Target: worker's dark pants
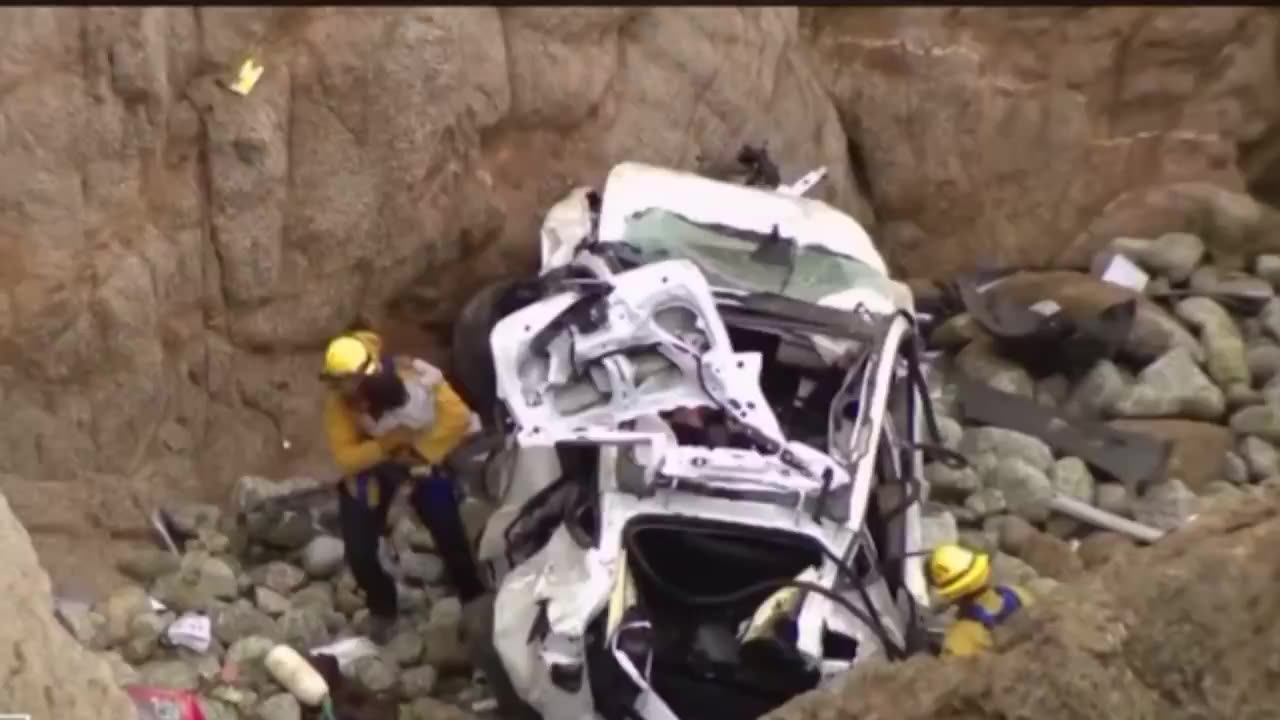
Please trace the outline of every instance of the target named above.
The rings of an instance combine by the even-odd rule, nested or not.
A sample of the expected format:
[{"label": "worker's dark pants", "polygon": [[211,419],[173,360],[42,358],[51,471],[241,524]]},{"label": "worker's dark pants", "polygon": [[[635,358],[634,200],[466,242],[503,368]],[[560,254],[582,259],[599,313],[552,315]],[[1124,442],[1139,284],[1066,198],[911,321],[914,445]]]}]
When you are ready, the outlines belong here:
[{"label": "worker's dark pants", "polygon": [[[407,467],[397,463],[384,463],[356,476],[357,493],[353,496],[347,482],[339,485],[339,510],[347,562],[359,586],[366,594],[368,609],[372,615],[393,618],[398,612],[396,583],[379,562],[378,541],[387,531],[387,516],[396,490],[403,482],[414,482],[410,496],[410,504],[432,536],[449,578],[458,591],[461,601],[465,603],[484,592],[459,510],[459,498],[454,480],[437,467],[426,478],[411,478]],[[372,497],[369,490],[377,487]]]}]

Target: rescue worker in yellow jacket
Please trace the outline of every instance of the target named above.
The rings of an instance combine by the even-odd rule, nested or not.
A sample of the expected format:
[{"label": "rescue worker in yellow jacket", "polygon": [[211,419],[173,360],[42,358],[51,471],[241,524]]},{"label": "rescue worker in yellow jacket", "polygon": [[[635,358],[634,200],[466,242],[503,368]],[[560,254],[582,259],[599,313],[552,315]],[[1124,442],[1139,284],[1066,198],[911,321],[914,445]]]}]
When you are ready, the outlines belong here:
[{"label": "rescue worker in yellow jacket", "polygon": [[992,630],[1031,602],[1033,598],[1025,589],[1010,585],[992,585],[991,579],[990,557],[984,553],[972,551],[957,545],[941,545],[931,552],[928,564],[928,575],[937,592],[944,600],[957,604],[957,619],[946,629],[941,655],[946,656],[972,656],[986,651],[992,647]]},{"label": "rescue worker in yellow jacket", "polygon": [[472,413],[435,367],[416,358],[383,354],[381,338],[373,332],[357,331],[334,338],[327,348],[322,377],[330,387],[323,415],[330,451],[345,475],[339,486],[339,510],[348,566],[366,595],[370,618],[370,637],[380,643],[389,639],[398,613],[396,584],[378,560],[379,539],[386,533],[388,511],[398,489],[407,482],[411,485],[409,502],[432,535],[448,575],[464,603],[484,592],[459,510],[457,486],[441,462],[471,432]]}]

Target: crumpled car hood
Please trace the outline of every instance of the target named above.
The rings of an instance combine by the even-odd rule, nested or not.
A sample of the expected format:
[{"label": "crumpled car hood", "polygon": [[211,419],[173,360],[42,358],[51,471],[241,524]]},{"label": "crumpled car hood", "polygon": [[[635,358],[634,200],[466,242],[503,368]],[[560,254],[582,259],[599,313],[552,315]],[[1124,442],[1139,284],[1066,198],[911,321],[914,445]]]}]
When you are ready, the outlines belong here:
[{"label": "crumpled car hood", "polygon": [[695,264],[685,260],[673,260],[641,267],[609,278],[612,287],[560,293],[511,314],[496,325],[491,335],[498,393],[514,416],[520,445],[543,445],[571,437],[585,427],[615,428],[622,422],[682,407],[718,407],[739,422],[752,427],[780,446],[787,442],[759,386],[760,354],[734,352],[707,283]]}]

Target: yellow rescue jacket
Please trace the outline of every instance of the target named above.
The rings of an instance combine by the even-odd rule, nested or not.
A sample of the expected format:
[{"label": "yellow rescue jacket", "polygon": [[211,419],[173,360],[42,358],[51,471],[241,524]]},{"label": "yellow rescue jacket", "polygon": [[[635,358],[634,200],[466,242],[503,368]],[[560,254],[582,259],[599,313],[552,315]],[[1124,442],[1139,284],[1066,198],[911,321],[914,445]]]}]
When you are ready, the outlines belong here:
[{"label": "yellow rescue jacket", "polygon": [[[324,421],[329,447],[336,463],[346,475],[353,475],[388,460],[411,462],[439,463],[469,434],[471,427],[471,411],[448,383],[441,376],[430,384],[434,397],[434,420],[423,429],[399,428],[375,437],[368,434],[362,426],[362,416],[336,391],[330,391],[325,402]],[[422,379],[411,358],[395,358],[395,370],[406,383],[421,383]],[[397,453],[395,448],[407,444],[412,452],[407,454]],[[371,333],[360,333],[369,336],[375,348],[380,348],[380,341]]]},{"label": "yellow rescue jacket", "polygon": [[988,588],[977,595],[958,604],[959,617],[947,628],[944,638],[942,656],[967,657],[988,651],[993,644],[992,630],[1004,622],[1021,608],[1028,606],[1034,602],[1031,594],[1024,589],[1016,586],[1001,585]]}]

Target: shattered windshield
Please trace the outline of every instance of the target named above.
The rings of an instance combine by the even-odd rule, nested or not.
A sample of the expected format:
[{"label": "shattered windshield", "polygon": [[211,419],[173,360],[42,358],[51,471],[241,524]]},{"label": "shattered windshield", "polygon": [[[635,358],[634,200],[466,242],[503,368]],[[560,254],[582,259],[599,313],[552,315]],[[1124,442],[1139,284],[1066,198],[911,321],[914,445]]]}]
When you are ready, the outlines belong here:
[{"label": "shattered windshield", "polygon": [[[621,242],[644,264],[672,259],[687,259],[697,264],[714,286],[751,291],[776,293],[813,304],[832,294],[869,283],[879,283],[883,280],[873,268],[853,258],[838,254],[819,246],[796,246],[792,241],[763,234],[695,223],[675,213],[655,207],[636,214],[628,220]],[[778,242],[775,254],[761,246]]]}]

